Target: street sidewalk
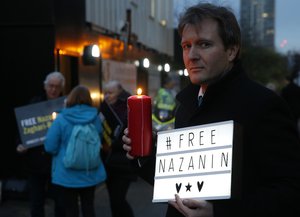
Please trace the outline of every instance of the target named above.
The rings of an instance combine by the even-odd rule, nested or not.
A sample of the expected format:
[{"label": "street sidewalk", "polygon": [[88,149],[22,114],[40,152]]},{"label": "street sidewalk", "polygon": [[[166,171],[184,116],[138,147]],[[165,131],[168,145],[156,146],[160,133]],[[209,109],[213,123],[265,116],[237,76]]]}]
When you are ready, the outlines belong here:
[{"label": "street sidewalk", "polygon": [[[129,201],[133,208],[136,217],[164,217],[165,215],[167,204],[157,203],[152,203],[152,199],[153,187],[140,178],[138,181],[132,183],[128,192],[127,196]],[[0,205],[0,217],[30,217],[28,201],[21,199],[11,199],[5,200]],[[95,203],[96,211],[96,217],[111,217],[111,213],[110,211],[107,191],[105,183],[97,188],[96,193]],[[46,205],[46,217],[54,217],[53,208],[53,203],[51,200],[47,200]]]}]

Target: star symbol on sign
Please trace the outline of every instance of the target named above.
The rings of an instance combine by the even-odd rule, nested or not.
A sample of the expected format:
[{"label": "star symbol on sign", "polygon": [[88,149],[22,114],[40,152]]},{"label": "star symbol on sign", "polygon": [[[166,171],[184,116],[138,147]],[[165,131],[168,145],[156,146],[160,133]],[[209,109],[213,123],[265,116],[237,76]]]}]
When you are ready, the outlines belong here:
[{"label": "star symbol on sign", "polygon": [[189,182],[188,185],[184,186],[186,187],[186,191],[191,191],[192,184],[191,186]]}]

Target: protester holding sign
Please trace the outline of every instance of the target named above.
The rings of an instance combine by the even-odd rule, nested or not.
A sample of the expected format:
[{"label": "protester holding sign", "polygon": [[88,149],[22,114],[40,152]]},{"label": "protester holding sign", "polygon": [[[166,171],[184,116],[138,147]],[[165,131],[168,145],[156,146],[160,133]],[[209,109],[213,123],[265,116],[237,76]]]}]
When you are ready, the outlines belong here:
[{"label": "protester holding sign", "polygon": [[[107,125],[111,125],[110,131],[114,131],[110,135],[111,139],[106,142],[110,141],[109,148],[110,149],[104,150],[103,155],[105,158],[105,165],[107,169],[108,178],[106,182],[108,190],[112,215],[114,217],[133,217],[134,213],[131,207],[126,198],[127,193],[131,182],[136,180],[137,176],[130,161],[126,157],[126,153],[122,147],[122,133],[124,129],[127,125],[127,99],[130,95],[122,86],[119,81],[114,80],[110,80],[104,87],[105,98],[105,102],[111,111],[111,115],[103,109],[101,109],[105,106],[100,107],[100,110],[105,117]],[[114,119],[118,119],[120,123],[120,130],[116,126],[113,130],[113,125]],[[114,115],[117,117],[112,117]]]},{"label": "protester holding sign", "polygon": [[[259,84],[249,79],[243,70],[239,57],[241,42],[240,28],[234,14],[227,8],[207,3],[201,3],[187,9],[179,21],[178,30],[181,37],[181,44],[183,51],[183,58],[185,66],[188,71],[191,83],[176,96],[179,104],[175,117],[175,128],[181,128],[225,121],[232,120],[241,127],[242,132],[241,139],[242,150],[238,154],[241,158],[239,164],[242,168],[242,173],[240,177],[242,186],[239,198],[212,200],[181,199],[176,193],[176,188],[174,187],[175,200],[170,200],[166,216],[223,217],[231,216],[262,217],[299,216],[300,174],[300,142],[297,133],[297,129],[287,105],[278,95]],[[155,164],[149,160],[142,165],[141,173],[153,173]],[[130,139],[126,136],[128,131],[125,129],[123,138],[125,151],[130,151]],[[198,96],[202,96],[201,103],[198,103]],[[223,180],[219,179],[217,184],[222,185]],[[128,158],[133,158],[128,153]]]},{"label": "protester holding sign", "polygon": [[[28,172],[28,181],[30,201],[30,207],[31,217],[40,217],[45,216],[45,209],[44,211],[45,200],[47,196],[47,189],[49,189],[50,180],[51,160],[51,156],[44,151],[44,144],[30,148],[22,144],[18,144],[16,151],[20,153],[25,155],[26,161],[26,168]],[[30,104],[56,99],[62,96],[63,89],[65,84],[65,79],[63,75],[59,72],[50,72],[46,77],[44,84],[44,89],[45,91],[42,95],[36,96],[30,101]],[[62,209],[56,199],[55,192],[52,192],[55,201],[55,217],[63,217],[64,215]],[[54,188],[50,187],[54,190]]]},{"label": "protester holding sign", "polygon": [[[45,143],[45,150],[52,155],[52,165],[51,182],[59,187],[60,196],[63,200],[67,217],[80,217],[80,212],[79,205],[83,217],[95,217],[94,201],[95,187],[106,179],[106,172],[103,164],[100,158],[100,152],[99,145],[101,148],[100,139],[96,137],[102,132],[101,123],[98,114],[97,109],[93,106],[93,102],[88,88],[84,86],[80,85],[73,88],[66,100],[66,108],[62,109],[52,124],[47,133]],[[98,156],[99,161],[89,162],[88,157]],[[78,153],[76,148],[80,148],[83,153]],[[80,154],[83,160],[88,160],[83,162],[80,161]],[[84,149],[84,145],[91,148]],[[75,159],[72,162],[72,154]],[[97,150],[91,153],[90,150]],[[96,129],[95,133],[93,129]]]}]

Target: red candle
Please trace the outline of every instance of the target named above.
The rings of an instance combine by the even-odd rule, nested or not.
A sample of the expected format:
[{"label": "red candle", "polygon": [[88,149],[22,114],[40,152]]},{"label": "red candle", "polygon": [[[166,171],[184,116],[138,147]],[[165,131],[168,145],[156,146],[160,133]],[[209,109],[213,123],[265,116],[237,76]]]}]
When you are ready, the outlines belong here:
[{"label": "red candle", "polygon": [[145,95],[141,95],[141,90],[139,87],[138,91],[138,95],[129,96],[127,101],[128,109],[128,125],[129,137],[131,140],[131,146],[132,148],[129,154],[135,157],[141,157],[150,155],[152,150],[152,123],[151,97]]}]

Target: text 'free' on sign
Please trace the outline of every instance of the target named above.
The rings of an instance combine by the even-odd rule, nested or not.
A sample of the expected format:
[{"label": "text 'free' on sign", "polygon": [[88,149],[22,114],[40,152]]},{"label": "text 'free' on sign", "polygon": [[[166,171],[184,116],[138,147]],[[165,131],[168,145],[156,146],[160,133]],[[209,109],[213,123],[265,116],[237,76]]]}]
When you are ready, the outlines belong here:
[{"label": "text 'free' on sign", "polygon": [[169,200],[174,200],[176,193],[182,198],[190,198],[207,200],[214,199],[226,199],[231,198],[233,151],[234,129],[234,121],[227,121],[190,127],[158,132],[154,187],[153,198],[153,202],[165,202]]}]

